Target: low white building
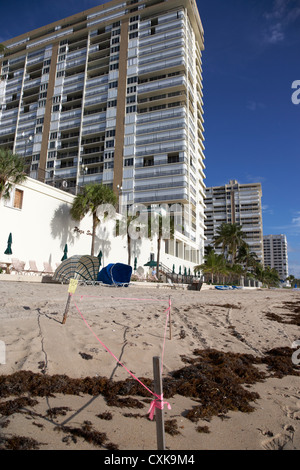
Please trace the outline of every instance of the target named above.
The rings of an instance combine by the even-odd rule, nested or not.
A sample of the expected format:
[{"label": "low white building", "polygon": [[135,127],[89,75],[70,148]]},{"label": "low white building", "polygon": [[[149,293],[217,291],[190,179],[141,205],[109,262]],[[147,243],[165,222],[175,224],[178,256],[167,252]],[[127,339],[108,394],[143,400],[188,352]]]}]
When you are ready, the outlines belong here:
[{"label": "low white building", "polygon": [[[92,216],[87,216],[80,222],[74,221],[70,215],[70,209],[74,200],[73,195],[28,177],[25,182],[14,187],[9,201],[0,200],[0,263],[16,258],[26,263],[25,268],[29,268],[29,260],[34,260],[40,270],[44,270],[44,262],[50,263],[54,271],[61,261],[65,245],[68,244],[68,256],[90,254],[91,246]],[[95,255],[102,251],[102,266],[118,262],[128,264],[127,234],[116,236],[116,220],[108,219],[101,222],[97,229],[95,244]],[[193,271],[194,264],[199,264],[199,248],[191,246],[191,241],[176,231],[174,239],[162,241],[160,261],[171,270],[175,264],[175,272],[178,273],[180,268],[183,274],[185,269]],[[131,264],[134,269],[134,259],[137,259],[136,267],[147,273],[149,268],[143,266],[151,259],[157,260],[157,236],[152,238],[144,237],[131,240]],[[4,254],[10,233],[12,234],[12,255]]]}]

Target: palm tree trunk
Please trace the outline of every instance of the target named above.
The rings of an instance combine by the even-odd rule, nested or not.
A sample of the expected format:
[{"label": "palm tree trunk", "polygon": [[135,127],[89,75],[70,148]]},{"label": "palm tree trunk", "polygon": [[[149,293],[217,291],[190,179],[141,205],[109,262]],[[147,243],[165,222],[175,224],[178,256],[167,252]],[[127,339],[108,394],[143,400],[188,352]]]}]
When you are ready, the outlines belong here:
[{"label": "palm tree trunk", "polygon": [[127,231],[127,241],[128,257],[128,264],[130,267],[131,263],[131,240],[130,236],[128,232],[128,229]]},{"label": "palm tree trunk", "polygon": [[159,271],[160,257],[161,240],[161,238],[162,237],[158,236],[157,243],[157,276],[159,280],[160,276]]},{"label": "palm tree trunk", "polygon": [[93,222],[92,235],[91,252],[91,256],[94,256],[95,246],[95,237],[96,233],[97,219],[96,213],[93,213]]}]

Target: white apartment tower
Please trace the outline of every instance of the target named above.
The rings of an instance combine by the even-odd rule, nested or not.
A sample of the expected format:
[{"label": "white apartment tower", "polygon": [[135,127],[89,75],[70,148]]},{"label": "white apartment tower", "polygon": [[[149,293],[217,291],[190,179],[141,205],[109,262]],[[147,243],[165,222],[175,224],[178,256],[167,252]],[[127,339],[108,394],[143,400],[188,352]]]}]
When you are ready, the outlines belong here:
[{"label": "white apartment tower", "polygon": [[286,237],[283,233],[278,235],[267,235],[263,237],[264,249],[264,258],[265,266],[269,266],[271,268],[275,268],[279,275],[281,280],[285,280],[288,276],[288,262],[287,241]]},{"label": "white apartment tower", "polygon": [[196,263],[200,262],[204,244],[204,201],[205,195],[202,72],[201,58],[204,47],[204,32],[195,0],[114,0],[107,3],[40,28],[5,42],[6,50],[0,59],[0,146],[9,148],[25,158],[30,176],[75,194],[88,182],[98,182],[111,186],[117,194],[122,190],[122,200],[125,205],[144,204],[148,207],[154,205],[180,205],[185,215],[182,239],[169,243],[170,254],[183,254],[187,249]]},{"label": "white apartment tower", "polygon": [[206,227],[205,232],[206,240],[204,244],[213,246],[214,238],[217,233],[217,228],[223,223],[236,223],[241,225],[246,237],[245,241],[250,245],[250,250],[256,254],[260,262],[263,262],[264,257],[263,248],[263,237],[262,214],[261,203],[262,191],[260,183],[244,184],[240,184],[235,180],[231,180],[227,185],[206,188],[206,196],[205,201],[206,207],[205,211],[206,219],[205,223]]}]

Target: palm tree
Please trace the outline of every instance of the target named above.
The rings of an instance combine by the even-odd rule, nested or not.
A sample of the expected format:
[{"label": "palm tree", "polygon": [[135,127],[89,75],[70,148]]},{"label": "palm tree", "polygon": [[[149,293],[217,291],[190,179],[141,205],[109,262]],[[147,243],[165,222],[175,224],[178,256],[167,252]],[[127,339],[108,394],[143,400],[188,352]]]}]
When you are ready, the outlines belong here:
[{"label": "palm tree", "polygon": [[233,265],[235,261],[237,249],[245,243],[246,234],[242,231],[242,227],[236,223],[232,224],[222,223],[217,230],[217,235],[215,236],[214,243],[215,247],[222,245],[223,254],[225,254],[226,249],[231,256],[231,265]]},{"label": "palm tree", "polygon": [[91,183],[83,187],[82,192],[76,196],[74,200],[73,205],[70,212],[73,219],[78,221],[85,217],[89,212],[92,216],[93,221],[92,224],[92,234],[91,255],[94,255],[96,229],[100,221],[97,215],[97,211],[99,207],[103,204],[111,204],[115,206],[117,202],[117,198],[115,194],[112,189],[106,185],[94,183]]},{"label": "palm tree", "polygon": [[255,276],[259,281],[268,286],[268,288],[272,286],[278,286],[280,281],[279,275],[277,271],[273,268],[271,268],[268,266],[264,269],[263,265],[259,263],[258,263],[255,269]]},{"label": "palm tree", "polygon": [[247,273],[249,267],[254,269],[258,262],[258,258],[256,254],[256,253],[250,251],[250,248],[248,244],[244,243],[243,245],[239,247],[238,252],[236,259],[236,261],[242,263],[244,266],[246,274]]},{"label": "palm tree", "polygon": [[214,250],[210,250],[208,254],[208,255],[205,256],[205,261],[203,264],[195,266],[194,268],[194,272],[201,271],[204,273],[208,273],[211,274],[212,282],[213,284],[214,280],[214,275],[219,275],[223,274],[224,275],[228,274],[228,270],[225,257],[222,255],[217,255]]},{"label": "palm tree", "polygon": [[11,190],[14,184],[19,184],[25,181],[26,178],[24,162],[24,159],[18,155],[13,153],[10,149],[0,149],[0,199],[9,199]]}]

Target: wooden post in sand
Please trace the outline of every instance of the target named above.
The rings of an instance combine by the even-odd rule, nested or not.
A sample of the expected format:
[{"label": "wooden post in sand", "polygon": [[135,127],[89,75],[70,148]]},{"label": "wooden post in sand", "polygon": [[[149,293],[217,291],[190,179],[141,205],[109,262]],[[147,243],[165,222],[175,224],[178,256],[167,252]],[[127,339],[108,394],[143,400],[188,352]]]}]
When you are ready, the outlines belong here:
[{"label": "wooden post in sand", "polygon": [[66,322],[67,317],[69,309],[72,296],[75,292],[78,284],[78,280],[74,279],[70,279],[68,291],[68,297],[67,301],[63,318],[62,323],[63,324],[67,323]]},{"label": "wooden post in sand", "polygon": [[[157,444],[157,450],[165,450],[165,438],[164,419],[163,410],[156,407],[155,410],[156,422]],[[153,361],[154,383],[154,391],[156,395],[162,397],[163,393],[162,384],[161,365],[161,361],[160,357],[153,357]]]},{"label": "wooden post in sand", "polygon": [[68,295],[68,297],[66,305],[64,314],[62,322],[62,324],[65,324],[66,322],[69,309],[71,299],[72,295],[70,292]]}]

